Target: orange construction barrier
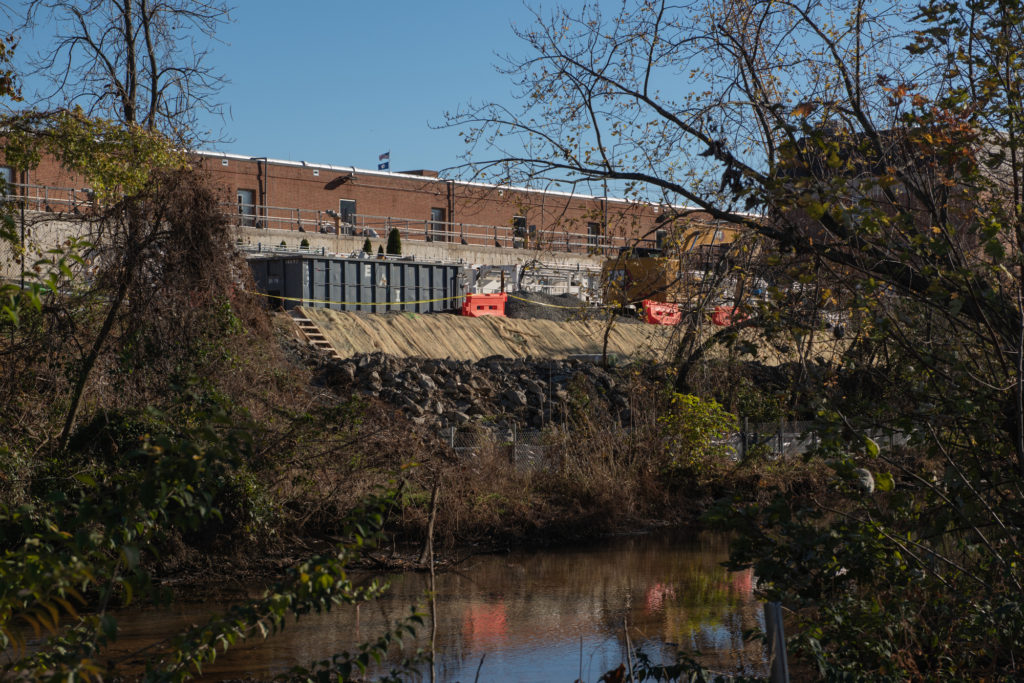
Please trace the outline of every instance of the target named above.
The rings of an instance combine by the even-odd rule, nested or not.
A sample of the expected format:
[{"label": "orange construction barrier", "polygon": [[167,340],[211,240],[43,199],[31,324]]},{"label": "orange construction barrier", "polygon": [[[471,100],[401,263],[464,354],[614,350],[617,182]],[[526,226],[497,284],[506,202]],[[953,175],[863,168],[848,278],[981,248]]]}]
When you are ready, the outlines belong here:
[{"label": "orange construction barrier", "polygon": [[644,300],[642,303],[645,321],[649,324],[668,325],[677,325],[681,320],[681,312],[677,304],[662,303],[651,300]]},{"label": "orange construction barrier", "polygon": [[726,327],[738,322],[745,320],[747,316],[740,313],[737,307],[721,305],[714,308],[712,316],[712,323],[717,326],[721,326]]},{"label": "orange construction barrier", "polygon": [[498,294],[467,294],[461,308],[461,316],[478,317],[488,315],[505,316],[505,305],[507,301],[507,293],[502,293]]}]

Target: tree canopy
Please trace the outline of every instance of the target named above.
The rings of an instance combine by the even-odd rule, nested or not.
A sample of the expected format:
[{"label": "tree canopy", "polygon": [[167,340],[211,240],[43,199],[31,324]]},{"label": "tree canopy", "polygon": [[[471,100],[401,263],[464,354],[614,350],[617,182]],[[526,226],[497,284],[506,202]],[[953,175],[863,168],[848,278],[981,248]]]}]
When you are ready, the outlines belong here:
[{"label": "tree canopy", "polygon": [[[635,196],[665,202],[680,219],[699,210],[770,240],[765,258],[794,264],[790,279],[775,282],[762,319],[781,316],[794,292],[850,322],[852,339],[836,367],[821,369],[808,360],[807,376],[826,374],[817,390],[801,399],[832,432],[816,453],[835,470],[839,483],[832,501],[785,492],[771,506],[724,507],[720,518],[741,531],[734,566],[755,566],[765,594],[797,610],[802,626],[795,641],[826,677],[858,679],[1020,675],[1024,614],[1019,610],[1022,477],[1024,473],[1024,230],[1021,220],[1024,165],[1020,161],[1023,10],[1014,1],[926,2],[919,6],[862,0],[679,2],[641,0],[606,15],[598,5],[536,13],[534,25],[517,29],[526,53],[507,58],[504,70],[518,85],[521,108],[497,104],[466,107],[450,117],[469,143],[470,170],[506,179],[610,180],[624,184]],[[865,433],[878,425],[910,437],[909,448],[883,452]],[[856,483],[857,467],[872,471],[879,490],[868,496]],[[855,380],[876,387],[881,398],[854,404]],[[805,338],[815,334],[814,318],[798,327]]]},{"label": "tree canopy", "polygon": [[225,79],[208,63],[209,43],[216,39],[216,30],[231,18],[228,4],[218,1],[172,0],[33,0],[26,3],[23,30],[52,29],[55,33],[45,49],[32,57],[33,72],[50,80],[53,88],[44,95],[49,105],[64,109],[79,107],[90,117],[103,118],[161,133],[179,143],[191,144],[210,139],[212,132],[200,130],[200,114],[221,115],[223,106],[215,99]]}]

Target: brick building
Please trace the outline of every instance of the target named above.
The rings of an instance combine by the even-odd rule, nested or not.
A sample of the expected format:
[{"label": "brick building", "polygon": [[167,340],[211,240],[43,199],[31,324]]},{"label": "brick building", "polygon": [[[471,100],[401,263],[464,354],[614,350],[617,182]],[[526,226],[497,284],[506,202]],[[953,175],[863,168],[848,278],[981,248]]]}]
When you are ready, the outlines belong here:
[{"label": "brick building", "polygon": [[[483,247],[510,247],[607,255],[624,246],[654,246],[670,233],[669,227],[658,222],[662,207],[615,198],[443,179],[435,171],[421,170],[396,173],[342,166],[199,152],[196,159],[224,194],[225,209],[241,227],[257,230],[266,228],[383,238],[391,228],[399,228],[404,240],[460,244]],[[73,211],[92,197],[83,179],[62,168],[53,159],[44,159],[35,170],[18,174],[0,162],[0,172],[13,186],[13,194],[28,196],[30,208],[45,211]],[[686,220],[691,244],[702,245],[731,238],[729,229],[695,215]],[[701,228],[695,241],[693,227]]]}]

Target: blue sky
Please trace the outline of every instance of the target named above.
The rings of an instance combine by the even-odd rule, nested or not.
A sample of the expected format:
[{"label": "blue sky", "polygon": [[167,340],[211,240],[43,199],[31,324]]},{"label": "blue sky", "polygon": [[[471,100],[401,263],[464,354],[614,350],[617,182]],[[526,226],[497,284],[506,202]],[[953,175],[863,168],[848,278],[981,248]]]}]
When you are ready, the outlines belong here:
[{"label": "blue sky", "polygon": [[444,121],[444,112],[470,100],[510,100],[511,82],[494,71],[495,52],[523,51],[509,26],[513,21],[528,22],[529,13],[521,3],[478,0],[361,2],[350,0],[330,2],[242,0],[233,14],[235,21],[220,33],[225,44],[216,46],[212,59],[231,81],[221,96],[231,109],[225,133],[235,141],[218,146],[219,150],[248,155],[333,163],[375,168],[379,153],[391,150],[392,170],[427,168],[439,169],[457,164],[463,145],[455,132],[430,129]]},{"label": "blue sky", "polygon": [[[379,153],[391,151],[391,170],[441,169],[458,164],[464,146],[455,131],[430,128],[444,123],[444,113],[470,101],[494,100],[512,103],[512,81],[493,70],[500,53],[525,54],[526,47],[515,38],[511,26],[532,24],[532,12],[519,1],[491,0],[386,1],[234,0],[233,23],[221,27],[208,61],[230,80],[219,96],[227,111],[226,121],[210,120],[208,126],[228,140],[205,148],[245,155],[376,168]],[[23,36],[15,56],[20,62],[35,48],[46,46],[51,36],[43,25],[32,36]],[[34,83],[27,79],[23,94],[30,100]]]}]

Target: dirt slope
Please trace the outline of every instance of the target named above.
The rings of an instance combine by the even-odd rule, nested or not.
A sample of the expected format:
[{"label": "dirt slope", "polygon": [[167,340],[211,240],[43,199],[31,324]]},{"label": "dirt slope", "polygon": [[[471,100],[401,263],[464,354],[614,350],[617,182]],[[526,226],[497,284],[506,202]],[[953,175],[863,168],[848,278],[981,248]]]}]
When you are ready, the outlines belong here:
[{"label": "dirt slope", "polygon": [[[303,313],[317,325],[342,357],[365,353],[381,352],[397,356],[456,359],[473,361],[493,355],[509,357],[563,358],[578,354],[598,354],[602,353],[603,324],[596,322],[560,322],[532,319],[514,319],[490,316],[474,318],[445,314],[421,315],[409,313],[368,314],[330,311],[325,309],[303,309]],[[638,359],[661,357],[674,328],[649,325],[617,324],[612,327],[608,343],[608,353]]]}]

